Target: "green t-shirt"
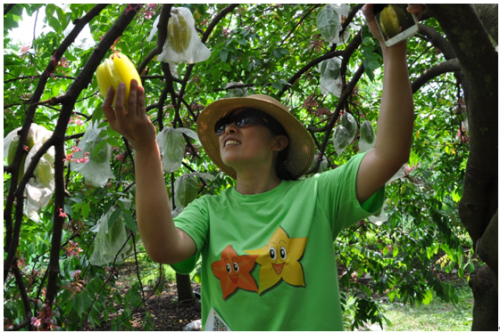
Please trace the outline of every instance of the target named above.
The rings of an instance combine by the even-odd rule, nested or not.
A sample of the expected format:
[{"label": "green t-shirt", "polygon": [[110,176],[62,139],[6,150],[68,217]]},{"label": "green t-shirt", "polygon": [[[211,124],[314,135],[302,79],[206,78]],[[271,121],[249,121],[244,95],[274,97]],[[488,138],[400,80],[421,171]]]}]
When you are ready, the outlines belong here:
[{"label": "green t-shirt", "polygon": [[[190,203],[181,214],[174,219],[176,227],[182,229],[195,241],[198,251],[202,256],[202,322],[204,326],[209,311],[213,307],[231,330],[343,330],[337,271],[333,243],[342,228],[349,226],[380,210],[384,200],[384,187],[361,206],[357,200],[355,188],[357,171],[364,154],[357,154],[345,165],[300,181],[282,181],[279,186],[267,192],[254,195],[242,195],[233,188],[229,188],[217,196],[206,195]],[[173,267],[182,271],[187,264],[183,262]]]}]

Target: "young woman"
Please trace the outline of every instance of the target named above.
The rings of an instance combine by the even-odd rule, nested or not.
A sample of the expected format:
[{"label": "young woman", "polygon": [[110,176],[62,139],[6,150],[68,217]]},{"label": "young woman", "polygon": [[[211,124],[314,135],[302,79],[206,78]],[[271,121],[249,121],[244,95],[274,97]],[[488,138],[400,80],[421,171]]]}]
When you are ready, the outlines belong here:
[{"label": "young woman", "polygon": [[[135,151],[137,226],[151,260],[171,265],[185,274],[202,254],[202,322],[205,329],[222,328],[234,330],[343,330],[335,256],[332,244],[340,230],[378,211],[384,201],[384,185],[409,157],[413,125],[413,102],[406,61],[406,41],[389,48],[382,46],[384,62],[384,81],[376,147],[368,152],[354,157],[345,165],[301,181],[295,180],[307,171],[313,159],[314,144],[307,131],[288,111],[286,107],[269,96],[255,95],[244,98],[221,99],[209,105],[200,115],[197,122],[197,131],[204,149],[215,164],[227,174],[236,179],[236,186],[223,191],[219,196],[204,196],[192,202],[180,215],[173,220],[163,175],[155,128],[146,115],[144,90],[132,80],[127,113],[124,107],[124,83],[116,90],[116,105],[112,107],[114,92],[111,88],[102,107],[111,127],[127,138]],[[380,42],[381,38],[373,18],[372,5],[365,5],[364,12],[371,32]],[[410,6],[408,10],[420,16],[424,6]]]}]

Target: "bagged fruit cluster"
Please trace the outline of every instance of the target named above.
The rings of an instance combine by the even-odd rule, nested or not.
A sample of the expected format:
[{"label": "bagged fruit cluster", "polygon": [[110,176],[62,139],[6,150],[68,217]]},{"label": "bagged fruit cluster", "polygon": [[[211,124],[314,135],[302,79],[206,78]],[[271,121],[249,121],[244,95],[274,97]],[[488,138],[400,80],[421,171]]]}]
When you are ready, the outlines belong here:
[{"label": "bagged fruit cluster", "polygon": [[347,4],[326,4],[318,14],[316,19],[317,23],[317,27],[321,34],[323,38],[331,44],[335,43],[340,45],[346,42],[349,37],[350,33],[347,27],[343,35],[339,35],[342,30],[342,16],[347,17],[350,9],[350,6]]},{"label": "bagged fruit cluster", "polygon": [[[30,178],[25,189],[26,200],[25,213],[29,218],[38,223],[40,219],[38,214],[49,202],[55,189],[54,170],[55,149],[52,146],[42,157],[39,161],[34,171],[34,177]],[[28,132],[27,143],[27,154],[23,156],[20,166],[19,175],[17,182],[19,183],[30,164],[33,157],[47,140],[52,136],[52,132],[43,127],[36,124],[32,124]],[[8,134],[4,140],[4,157],[7,157],[8,165],[12,164],[19,142],[18,132],[21,130],[21,126]]]},{"label": "bagged fruit cluster", "polygon": [[[192,13],[188,8],[182,7],[173,7],[170,12],[170,16],[167,28],[167,39],[163,46],[162,54],[158,55],[157,60],[174,64],[187,63],[192,64],[207,60],[210,56],[211,52],[201,41],[195,28],[195,22]],[[148,41],[151,41],[156,32],[160,16],[158,16],[153,25]]]},{"label": "bagged fruit cluster", "polygon": [[342,81],[340,73],[341,71],[341,59],[337,57],[329,59],[322,61],[319,65],[318,70],[321,76],[320,81],[321,94],[326,95],[329,93],[339,98],[340,98],[342,90]]},{"label": "bagged fruit cluster", "polygon": [[[125,108],[128,109],[128,99],[130,91],[130,83],[132,79],[136,80],[141,87],[142,82],[134,64],[122,53],[113,53],[109,59],[105,59],[103,63],[99,65],[96,71],[97,82],[101,93],[104,98],[106,97],[109,87],[113,87],[116,92],[119,82],[124,82],[126,86],[125,99]],[[115,104],[115,98],[112,103]]]},{"label": "bagged fruit cluster", "polygon": [[360,152],[365,152],[369,150],[375,146],[376,137],[374,129],[370,121],[366,120],[361,124],[360,131],[360,138],[358,143],[359,151]]},{"label": "bagged fruit cluster", "polygon": [[[123,263],[128,251],[132,249],[129,243],[123,247],[123,246],[127,240],[127,232],[122,213],[115,217],[113,221],[111,221],[111,217],[116,210],[114,207],[111,207],[107,213],[99,220],[95,226],[90,229],[93,232],[97,232],[95,243],[94,251],[89,261],[92,265],[101,266],[113,263],[116,256],[117,258],[116,263]],[[120,251],[120,254],[117,256]]]},{"label": "bagged fruit cluster", "polygon": [[98,128],[98,122],[91,122],[84,135],[80,140],[78,147],[81,150],[74,153],[74,160],[84,157],[84,153],[88,153],[88,163],[78,163],[74,161],[71,162],[71,169],[78,172],[83,176],[84,176],[87,182],[93,185],[102,187],[107,184],[108,179],[115,179],[114,175],[111,170],[110,162],[111,154],[111,146],[106,142],[107,134],[105,128]]},{"label": "bagged fruit cluster", "polygon": [[340,118],[340,123],[335,129],[333,137],[334,145],[337,155],[341,155],[347,146],[352,142],[355,137],[357,133],[357,124],[354,118],[350,113],[344,112]]},{"label": "bagged fruit cluster", "polygon": [[170,173],[178,170],[182,162],[185,152],[186,143],[183,134],[196,140],[199,141],[197,134],[192,130],[185,128],[174,128],[164,127],[162,131],[157,136],[157,140],[161,155],[162,155],[162,162],[163,172]]},{"label": "bagged fruit cluster", "polygon": [[174,193],[176,208],[172,213],[174,217],[178,215],[187,205],[197,198],[198,194],[198,181],[197,177],[203,178],[212,181],[216,178],[212,175],[207,173],[194,172],[192,173],[185,174],[177,178],[174,184]]}]

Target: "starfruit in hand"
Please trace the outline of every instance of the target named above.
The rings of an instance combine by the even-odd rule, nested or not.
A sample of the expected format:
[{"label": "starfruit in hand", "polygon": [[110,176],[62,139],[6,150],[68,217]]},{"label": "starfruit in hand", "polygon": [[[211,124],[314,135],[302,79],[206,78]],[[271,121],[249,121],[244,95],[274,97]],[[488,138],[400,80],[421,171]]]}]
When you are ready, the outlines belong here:
[{"label": "starfruit in hand", "polygon": [[[143,86],[139,75],[133,63],[123,53],[114,53],[100,65],[98,67],[96,73],[98,85],[102,95],[106,97],[109,87],[113,87],[116,90],[120,82],[124,82],[126,86],[125,99],[125,107],[127,110],[130,90],[130,83],[132,79],[137,80],[139,86]],[[114,105],[115,100],[113,100]]]}]

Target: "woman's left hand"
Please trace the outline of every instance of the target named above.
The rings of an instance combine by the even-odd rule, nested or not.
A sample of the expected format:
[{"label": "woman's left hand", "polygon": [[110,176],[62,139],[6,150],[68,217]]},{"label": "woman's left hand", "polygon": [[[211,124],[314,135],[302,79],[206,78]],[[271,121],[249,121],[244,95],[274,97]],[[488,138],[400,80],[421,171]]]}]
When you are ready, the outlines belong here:
[{"label": "woman's left hand", "polygon": [[[382,43],[380,44],[384,46],[382,37],[374,18],[373,8],[373,4],[366,4],[363,8],[363,13],[365,16],[366,21],[369,28],[374,37]],[[418,21],[426,9],[426,5],[417,4],[407,6],[407,12],[414,14],[417,18]]]}]

